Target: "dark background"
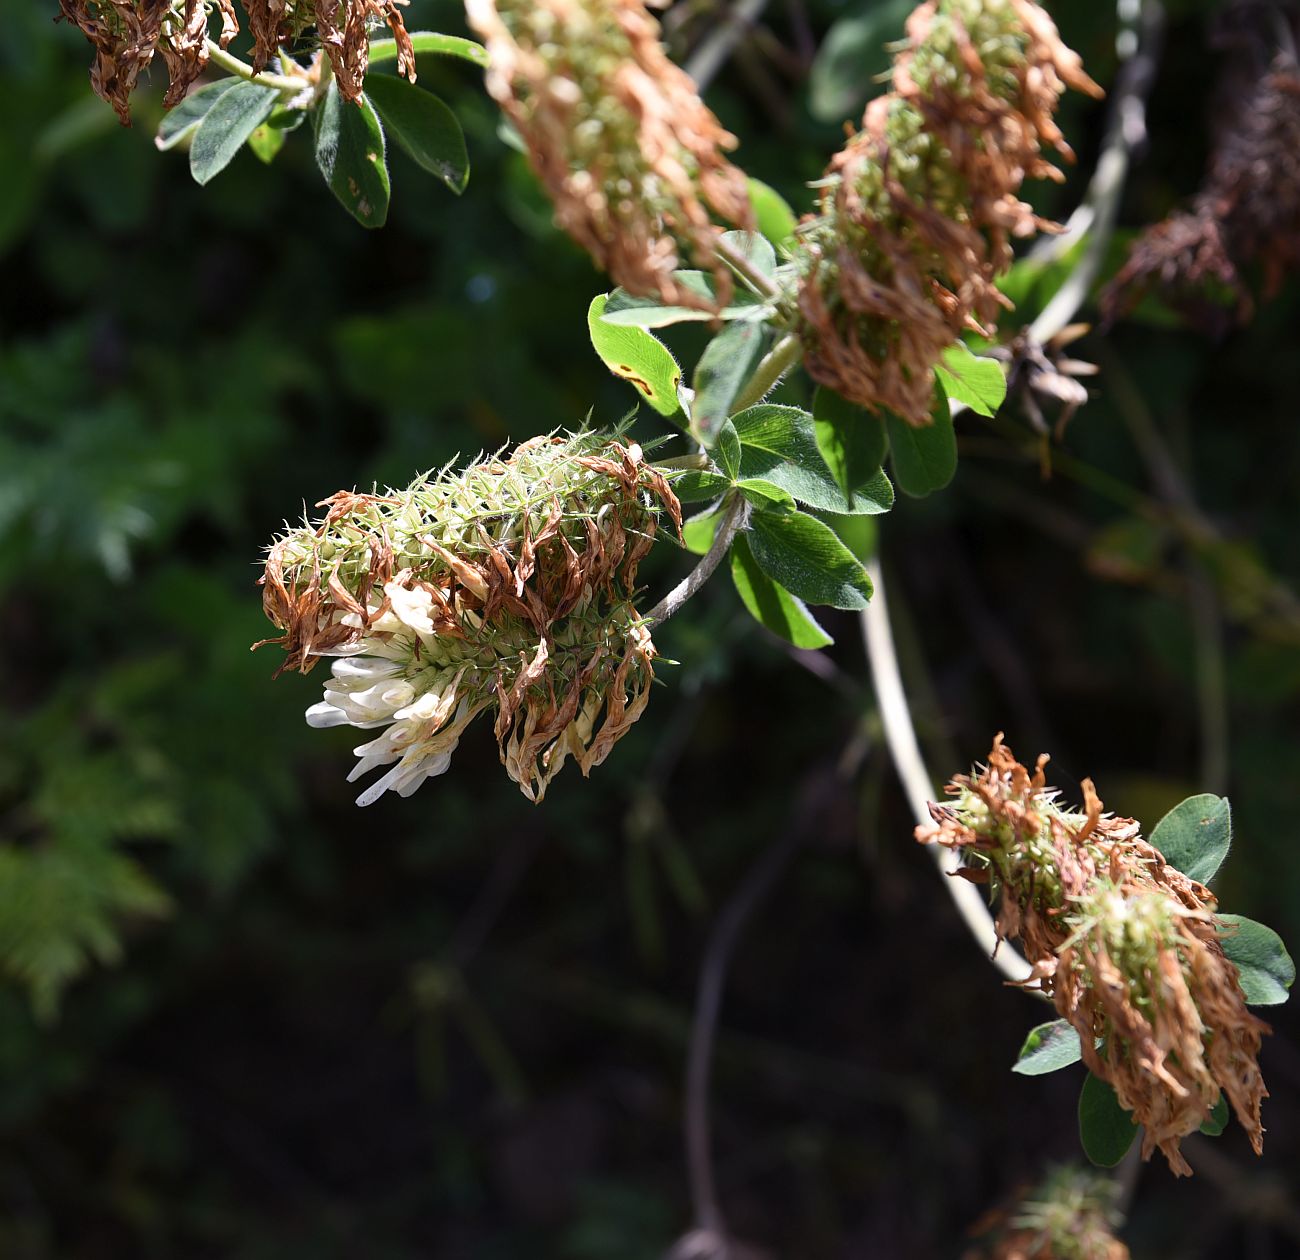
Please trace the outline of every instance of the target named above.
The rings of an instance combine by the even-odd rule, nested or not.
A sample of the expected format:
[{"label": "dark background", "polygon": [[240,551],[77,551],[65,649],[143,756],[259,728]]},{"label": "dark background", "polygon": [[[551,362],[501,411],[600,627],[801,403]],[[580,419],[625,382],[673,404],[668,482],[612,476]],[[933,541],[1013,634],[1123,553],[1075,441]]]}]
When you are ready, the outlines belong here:
[{"label": "dark background", "polygon": [[[1055,1161],[1074,1157],[1078,1069],[1031,1081],[1006,1070],[1043,1008],[1003,986],[961,929],[908,816],[884,749],[854,618],[828,615],[837,643],[811,671],[750,622],[724,576],[656,637],[670,664],[644,719],[589,782],[566,772],[537,809],[508,783],[484,725],[465,738],[449,776],[360,812],[345,780],[354,733],[309,731],[301,719],[323,676],[276,681],[254,582],[259,552],[286,518],[342,486],[407,482],[417,470],[584,419],[615,420],[633,399],[591,353],[582,320],[603,280],[555,229],[522,160],[505,148],[472,67],[422,58],[421,76],[464,120],[474,172],[459,201],[397,154],[389,226],[367,235],[332,201],[300,132],[268,171],[246,152],[205,190],[190,182],[183,155],[153,150],[162,77],[136,98],[136,127],[122,131],[85,82],[89,48],[42,3],[0,4],[0,896],[0,1255],[7,1257],[439,1257],[650,1260],[690,1225],[681,1133],[683,1062],[698,969],[719,910],[762,853],[795,833],[798,851],[738,946],[723,1010],[713,1100],[720,1198],[736,1233],[780,1257],[956,1257],[971,1222]],[[1044,748],[1068,794],[1091,774],[1109,807],[1149,822],[1193,790],[1231,794],[1237,841],[1218,888],[1224,905],[1300,939],[1296,806],[1300,672],[1295,484],[1300,471],[1295,285],[1218,343],[1166,321],[1127,322],[1077,348],[1102,366],[1094,400],[1070,424],[1050,482],[1014,402],[994,424],[966,415],[956,483],[930,501],[902,501],[880,530],[904,671],[936,776],[981,757],[1000,728],[1025,760]],[[1281,1006],[1265,1048],[1267,1153],[1256,1162],[1235,1125],[1216,1143],[1188,1143],[1196,1179],[1176,1183],[1158,1158],[1143,1172],[1127,1237],[1139,1258],[1300,1255],[1300,1019]],[[742,139],[741,161],[799,205],[841,133],[811,115],[804,44],[854,8],[772,4],[769,37],[746,41],[709,97]],[[1128,228],[1156,220],[1197,187],[1208,146],[1211,8],[1185,0],[1173,9],[1151,108],[1151,140],[1123,203]],[[1114,71],[1112,14],[1072,1],[1056,16],[1104,84]],[[1149,456],[1152,433],[1198,504],[1203,530],[1168,508]],[[1065,117],[1086,174],[1099,143],[1105,107],[1072,100]],[[666,545],[642,571],[652,593],[675,581],[687,562]],[[409,25],[459,29],[453,5],[412,5]],[[1077,171],[1064,189],[1035,189],[1046,213],[1067,214],[1082,184]]]}]

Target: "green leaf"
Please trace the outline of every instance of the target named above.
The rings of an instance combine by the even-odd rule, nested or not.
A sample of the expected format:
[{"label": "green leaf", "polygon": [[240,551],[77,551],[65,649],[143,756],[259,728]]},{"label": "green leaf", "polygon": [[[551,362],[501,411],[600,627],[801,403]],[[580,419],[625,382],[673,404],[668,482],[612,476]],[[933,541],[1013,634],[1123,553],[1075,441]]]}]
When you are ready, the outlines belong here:
[{"label": "green leaf", "polygon": [[716,440],[715,449],[719,463],[729,476],[734,479],[739,475],[742,451],[740,441],[732,421],[726,419],[719,429]]},{"label": "green leaf", "polygon": [[240,81],[236,78],[228,77],[204,86],[193,92],[164,115],[155,137],[155,145],[161,151],[167,151],[192,135],[219,99]]},{"label": "green leaf", "polygon": [[1156,826],[1149,840],[1162,854],[1168,863],[1189,877],[1203,883],[1209,883],[1228,854],[1232,833],[1230,805],[1227,799],[1211,794],[1200,794],[1186,799],[1167,813]]},{"label": "green leaf", "polygon": [[750,200],[754,210],[757,227],[777,248],[787,250],[792,246],[797,226],[797,218],[793,210],[781,195],[769,185],[750,176],[747,181]]},{"label": "green leaf", "polygon": [[1004,401],[1007,387],[1003,366],[995,360],[974,355],[964,343],[958,342],[944,350],[941,364],[936,365],[936,373],[949,399],[955,399],[981,415],[993,416]]},{"label": "green leaf", "polygon": [[731,570],[734,584],[746,608],[757,621],[775,634],[798,647],[812,649],[828,646],[833,642],[808,611],[803,602],[770,579],[760,567],[745,537],[740,534],[731,547]]},{"label": "green leaf", "polygon": [[801,511],[784,515],[757,513],[751,518],[751,530],[748,536],[755,560],[762,571],[792,594],[810,603],[857,611],[865,608],[872,592],[871,583],[863,567],[827,525]]},{"label": "green leaf", "polygon": [[703,502],[718,498],[729,489],[732,484],[731,479],[718,473],[702,470],[691,470],[672,478],[672,489],[681,503]]},{"label": "green leaf", "polygon": [[204,186],[228,165],[253,132],[274,110],[280,98],[277,90],[241,81],[220,95],[205,114],[194,133],[190,149],[190,171],[196,182]]},{"label": "green leaf", "polygon": [[728,325],[709,342],[699,360],[693,379],[695,398],[691,410],[691,428],[702,443],[710,447],[723,422],[729,418],[735,398],[747,379],[760,351],[764,335],[763,325],[753,322],[736,322]]},{"label": "green leaf", "polygon": [[740,476],[770,481],[791,493],[801,503],[820,510],[853,514],[880,514],[893,507],[893,487],[882,471],[856,489],[848,502],[818,450],[812,416],[798,408],[771,404],[760,404],[732,417],[742,444]]},{"label": "green leaf", "polygon": [[1220,935],[1220,943],[1227,958],[1236,965],[1242,990],[1248,1003],[1255,1005],[1276,1005],[1286,1001],[1296,975],[1295,965],[1278,934],[1265,925],[1239,915],[1220,913],[1215,916],[1217,923],[1235,930]]},{"label": "green leaf", "polygon": [[683,543],[687,550],[697,555],[705,555],[710,548],[717,529],[723,518],[724,512],[720,507],[696,515],[685,520],[682,527]]},{"label": "green leaf", "polygon": [[914,427],[893,414],[886,415],[891,455],[891,463],[899,488],[911,497],[924,497],[933,491],[944,487],[954,478],[957,462],[956,440],[946,399],[937,406],[930,425],[922,428]]},{"label": "green leaf", "polygon": [[1216,1137],[1222,1134],[1227,1125],[1229,1118],[1229,1107],[1226,1097],[1221,1093],[1209,1116],[1200,1127],[1200,1132],[1211,1137]]},{"label": "green leaf", "polygon": [[722,234],[721,238],[722,243],[746,260],[760,273],[770,278],[775,274],[777,261],[772,243],[765,236],[758,232],[740,231],[727,231]]},{"label": "green leaf", "polygon": [[377,115],[364,95],[356,106],[343,100],[332,81],[314,115],[316,162],[333,194],[355,219],[367,228],[378,228],[385,222],[389,204],[390,188],[383,131]]},{"label": "green leaf", "polygon": [[247,143],[249,148],[259,160],[266,164],[271,163],[285,143],[286,133],[283,129],[273,127],[268,119],[251,133]]},{"label": "green leaf", "polygon": [[590,336],[597,354],[613,373],[628,380],[660,415],[673,416],[680,410],[678,391],[681,379],[680,368],[668,349],[653,335],[639,328],[623,327],[609,323],[602,318],[607,300],[606,295],[598,295],[590,305],[587,318]]},{"label": "green leaf", "polygon": [[1077,1032],[1069,1022],[1062,1018],[1034,1027],[1026,1037],[1012,1071],[1029,1077],[1050,1073],[1080,1061],[1082,1057],[1081,1043]]},{"label": "green leaf", "polygon": [[761,298],[739,287],[735,288],[730,302],[716,314],[712,311],[715,295],[711,277],[702,271],[680,270],[673,273],[673,277],[680,287],[698,296],[709,308],[663,305],[659,298],[633,295],[620,288],[610,294],[604,317],[608,323],[645,328],[660,327],[682,322],[711,322],[717,318],[724,321],[761,318],[767,310]]},{"label": "green leaf", "polygon": [[746,500],[761,511],[792,512],[797,510],[794,499],[788,492],[772,483],[761,479],[749,479],[736,482],[737,488]]},{"label": "green leaf", "polygon": [[[412,32],[410,36],[415,54],[439,54],[461,58],[481,67],[487,67],[488,61],[486,49],[481,45],[471,40],[456,36],[432,32]],[[390,38],[371,41],[368,63],[370,67],[397,59],[398,49],[395,39]]]},{"label": "green leaf", "polygon": [[464,189],[469,177],[469,162],[462,129],[454,114],[440,98],[402,78],[384,75],[366,78],[365,94],[389,132],[405,152],[423,169],[433,174],[458,196]]},{"label": "green leaf", "polygon": [[831,473],[849,501],[854,490],[866,484],[880,469],[888,449],[888,439],[885,428],[879,417],[849,402],[833,391],[823,386],[816,389],[813,402],[814,435],[817,447]]},{"label": "green leaf", "polygon": [[906,20],[913,7],[912,0],[879,0],[870,4],[865,11],[840,18],[833,24],[820,45],[810,73],[810,113],[820,122],[837,124],[858,112],[869,97],[881,89],[879,79],[890,69],[891,57],[886,46],[904,37]]},{"label": "green leaf", "polygon": [[1082,1088],[1078,1109],[1080,1136],[1085,1154],[1093,1164],[1103,1167],[1114,1167],[1124,1158],[1137,1133],[1137,1128],[1128,1112],[1123,1109],[1112,1087],[1106,1082],[1089,1073]]},{"label": "green leaf", "polygon": [[815,510],[811,514],[831,528],[854,556],[864,564],[877,553],[877,525],[873,517],[868,515],[852,515]]}]

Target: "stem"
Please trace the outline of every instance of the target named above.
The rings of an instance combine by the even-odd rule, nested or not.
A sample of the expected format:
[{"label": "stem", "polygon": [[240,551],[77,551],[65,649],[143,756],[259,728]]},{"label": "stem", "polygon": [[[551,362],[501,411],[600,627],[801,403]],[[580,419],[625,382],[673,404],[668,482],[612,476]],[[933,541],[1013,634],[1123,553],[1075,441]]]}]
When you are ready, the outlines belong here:
[{"label": "stem", "polygon": [[1064,233],[1048,242],[1042,257],[1059,257],[1084,235],[1090,235],[1085,252],[1030,328],[1029,334],[1039,345],[1049,341],[1067,326],[1083,304],[1102,265],[1117,220],[1120,200],[1133,152],[1146,141],[1146,99],[1154,81],[1165,14],[1159,0],[1119,0],[1120,30],[1115,44],[1123,64],[1117,82],[1102,152],[1082,203],[1072,216]]},{"label": "stem", "polygon": [[[930,823],[929,801],[935,796],[933,779],[925,765],[910,712],[896,654],[879,559],[873,559],[866,564],[875,592],[862,617],[863,632],[872,678],[889,751],[915,819],[922,824]],[[1032,968],[1021,954],[998,938],[992,915],[978,887],[953,874],[961,864],[958,853],[937,844],[928,847],[945,878],[944,882],[967,928],[994,965],[1012,982],[1021,983],[1027,979]]]},{"label": "stem", "polygon": [[714,253],[745,280],[754,291],[769,299],[778,297],[782,291],[775,281],[755,266],[749,259],[719,238],[714,244]]},{"label": "stem", "polygon": [[738,394],[733,404],[733,415],[758,403],[779,381],[784,374],[799,361],[802,351],[802,345],[798,337],[790,332],[780,338],[758,365],[750,379]]},{"label": "stem", "polygon": [[703,585],[713,573],[748,517],[750,505],[738,495],[733,498],[717,528],[710,549],[689,574],[645,615],[645,620],[658,625],[676,613]]},{"label": "stem", "polygon": [[231,54],[210,38],[206,43],[209,60],[233,75],[249,82],[287,92],[299,92],[312,87],[311,83],[304,77],[278,75],[255,71],[252,66]]},{"label": "stem", "polygon": [[701,94],[724,64],[739,41],[753,26],[766,4],[767,0],[738,0],[718,26],[703,39],[686,62],[685,71],[695,82]]}]

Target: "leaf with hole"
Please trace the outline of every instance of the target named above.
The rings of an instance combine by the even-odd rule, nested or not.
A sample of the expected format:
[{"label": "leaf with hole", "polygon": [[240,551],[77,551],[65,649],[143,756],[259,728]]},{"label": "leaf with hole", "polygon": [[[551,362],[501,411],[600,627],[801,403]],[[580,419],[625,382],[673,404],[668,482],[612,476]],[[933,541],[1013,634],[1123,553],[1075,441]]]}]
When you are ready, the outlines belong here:
[{"label": "leaf with hole", "polygon": [[792,594],[805,601],[855,611],[864,610],[872,592],[870,580],[860,563],[826,524],[802,512],[779,514],[756,512],[751,519],[751,529],[747,537],[758,567],[769,577]]},{"label": "leaf with hole", "polygon": [[193,135],[190,148],[190,172],[197,183],[204,185],[226,168],[257,127],[273,112],[280,98],[278,90],[242,81],[220,94],[203,117]]},{"label": "leaf with hole", "polygon": [[1078,1110],[1080,1137],[1085,1154],[1092,1163],[1101,1167],[1113,1167],[1119,1163],[1130,1148],[1137,1133],[1137,1128],[1128,1112],[1123,1109],[1111,1085],[1090,1072],[1084,1082],[1080,1096]]},{"label": "leaf with hole", "polygon": [[660,415],[673,416],[681,410],[678,390],[681,379],[680,368],[670,352],[657,338],[643,329],[610,324],[602,318],[607,302],[607,295],[598,295],[590,305],[587,318],[590,337],[597,354],[613,373],[629,381]]},{"label": "leaf with hole", "polygon": [[1159,822],[1151,834],[1150,841],[1162,854],[1168,863],[1192,879],[1208,884],[1228,854],[1232,836],[1231,813],[1228,800],[1212,794],[1200,794],[1186,799],[1169,811]]},{"label": "leaf with hole", "polygon": [[760,567],[744,535],[739,535],[733,544],[730,553],[733,582],[746,608],[757,621],[773,633],[797,647],[813,649],[830,645],[833,641],[811,615],[803,602],[772,580]]},{"label": "leaf with hole", "polygon": [[375,111],[364,95],[356,106],[343,100],[332,81],[313,116],[317,165],[335,197],[362,226],[374,229],[382,226],[386,220],[390,196],[390,187],[383,130]]},{"label": "leaf with hole", "polygon": [[376,75],[366,78],[365,93],[389,133],[418,166],[439,178],[450,190],[459,195],[464,189],[469,177],[469,163],[462,129],[453,112],[440,98],[402,78],[385,75]]},{"label": "leaf with hole", "polygon": [[1216,922],[1224,929],[1219,937],[1224,954],[1238,969],[1239,981],[1247,1002],[1253,1005],[1274,1005],[1286,1002],[1296,975],[1295,965],[1279,935],[1266,925],[1239,915],[1220,913],[1215,916]]}]

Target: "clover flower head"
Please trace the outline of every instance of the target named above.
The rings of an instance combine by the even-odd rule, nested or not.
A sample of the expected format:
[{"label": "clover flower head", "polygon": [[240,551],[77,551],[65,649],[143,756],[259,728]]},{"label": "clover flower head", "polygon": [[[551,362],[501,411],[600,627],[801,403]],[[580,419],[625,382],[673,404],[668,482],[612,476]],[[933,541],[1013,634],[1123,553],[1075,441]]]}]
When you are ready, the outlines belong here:
[{"label": "clover flower head", "polygon": [[590,432],[524,442],[510,457],[483,457],[456,474],[446,470],[384,495],[341,492],[318,505],[329,508],[323,520],[288,532],[271,547],[263,575],[264,609],[282,634],[271,641],[286,649],[285,667],[307,672],[323,657],[334,658],[323,699],[306,713],[312,727],[348,726],[381,732],[358,748],[351,781],[387,767],[357,800],[366,806],[390,790],[407,797],[427,779],[445,772],[462,733],[479,713],[495,710],[494,730],[506,771],[530,800],[540,801],[558,770],[572,758],[585,775],[606,756],[646,708],[655,648],[634,603],[638,566],[653,544],[661,512],[680,528],[680,507],[663,475],[647,463],[638,447]]},{"label": "clover flower head", "polygon": [[732,292],[730,274],[714,255],[718,229],[710,212],[739,227],[754,226],[744,174],[722,156],[737,144],[700,98],[690,78],[667,58],[660,44],[658,23],[641,0],[466,0],[470,23],[485,41],[489,56],[487,87],[521,135],[531,163],[554,203],[556,221],[623,287],[636,294],[657,295],[670,304],[701,306],[703,299],[673,278],[684,255],[696,266],[713,272],[720,306]]},{"label": "clover flower head", "polygon": [[1216,897],[1205,886],[1173,868],[1141,834],[1138,822],[1106,814],[1090,780],[1083,781],[1084,807],[1079,813],[1064,809],[1045,781],[1046,756],[1040,757],[1032,774],[997,736],[987,764],[952,780],[947,790],[953,802],[931,806],[932,823],[916,828],[917,841],[956,847],[966,858],[960,874],[990,884],[1000,898],[996,926],[1001,939],[1018,938],[1033,969],[1032,977],[1079,1034],[1084,1061],[1094,1074],[1112,1085],[1121,1104],[1144,1126],[1143,1157],[1160,1148],[1176,1175],[1192,1172],[1180,1152],[1181,1139],[1200,1128],[1224,1094],[1258,1154],[1262,1149],[1261,1101],[1267,1095],[1257,1062],[1261,1039],[1269,1027],[1247,1010],[1236,970],[1221,949]]},{"label": "clover flower head", "polygon": [[914,11],[907,24],[907,41],[894,58],[893,90],[869,103],[861,126],[827,168],[818,214],[804,223],[795,255],[801,277],[798,299],[806,366],[816,380],[866,408],[888,410],[917,426],[931,422],[935,366],[945,348],[967,328],[989,335],[1005,302],[994,282],[1012,263],[1011,239],[1047,227],[1017,195],[1025,177],[1060,177],[1044,151],[1072,156],[1052,116],[1066,86],[1099,94],[1045,12],[1030,0],[929,0]]}]

